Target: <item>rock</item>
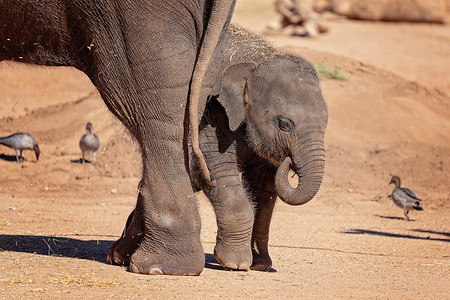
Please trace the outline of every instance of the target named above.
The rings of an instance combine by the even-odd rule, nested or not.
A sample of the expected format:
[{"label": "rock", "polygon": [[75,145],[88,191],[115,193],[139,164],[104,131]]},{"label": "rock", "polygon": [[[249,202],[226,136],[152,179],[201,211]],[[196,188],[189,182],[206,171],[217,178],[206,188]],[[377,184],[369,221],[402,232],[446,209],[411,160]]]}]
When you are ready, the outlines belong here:
[{"label": "rock", "polygon": [[444,23],[447,9],[447,0],[367,0],[330,0],[332,9],[337,14],[356,19],[376,21],[398,21],[423,22]]},{"label": "rock", "polygon": [[331,0],[316,0],[313,5],[313,10],[318,13],[323,13],[327,11],[332,11],[332,9]]}]

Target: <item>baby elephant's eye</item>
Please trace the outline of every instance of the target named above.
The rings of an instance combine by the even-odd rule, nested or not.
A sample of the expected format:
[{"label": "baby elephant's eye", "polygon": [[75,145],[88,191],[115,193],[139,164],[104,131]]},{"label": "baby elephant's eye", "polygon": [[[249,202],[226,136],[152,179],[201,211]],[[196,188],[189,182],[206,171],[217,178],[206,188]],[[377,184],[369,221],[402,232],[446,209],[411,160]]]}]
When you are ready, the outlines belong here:
[{"label": "baby elephant's eye", "polygon": [[278,127],[283,131],[288,132],[292,132],[294,129],[294,123],[288,118],[281,116],[279,117],[278,118]]}]

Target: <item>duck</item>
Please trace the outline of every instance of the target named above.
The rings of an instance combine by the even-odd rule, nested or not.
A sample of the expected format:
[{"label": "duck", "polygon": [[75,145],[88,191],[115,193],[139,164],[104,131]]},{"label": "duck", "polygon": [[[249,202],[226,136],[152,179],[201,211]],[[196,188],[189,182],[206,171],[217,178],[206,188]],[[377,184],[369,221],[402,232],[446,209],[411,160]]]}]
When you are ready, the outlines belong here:
[{"label": "duck", "polygon": [[[15,150],[16,156],[16,162],[20,162],[19,157],[23,158],[22,154],[23,150],[34,150],[36,158],[38,162],[40,154],[40,150],[38,145],[34,137],[27,133],[15,133],[11,135],[6,137],[0,137],[0,144],[11,148]],[[20,150],[20,157],[18,154],[18,150]]]},{"label": "duck", "polygon": [[395,184],[395,186],[390,196],[390,197],[396,205],[404,209],[404,219],[410,221],[408,214],[411,209],[419,210],[423,210],[420,204],[421,201],[411,189],[407,188],[401,188],[401,181],[400,177],[396,176],[392,176],[391,180],[389,184]]},{"label": "duck", "polygon": [[97,164],[96,163],[96,153],[99,148],[100,144],[99,139],[96,134],[93,133],[93,126],[91,122],[86,123],[86,134],[84,134],[81,138],[79,142],[79,146],[82,152],[82,162],[84,165],[85,161],[85,153],[88,152],[93,152],[93,165]]}]

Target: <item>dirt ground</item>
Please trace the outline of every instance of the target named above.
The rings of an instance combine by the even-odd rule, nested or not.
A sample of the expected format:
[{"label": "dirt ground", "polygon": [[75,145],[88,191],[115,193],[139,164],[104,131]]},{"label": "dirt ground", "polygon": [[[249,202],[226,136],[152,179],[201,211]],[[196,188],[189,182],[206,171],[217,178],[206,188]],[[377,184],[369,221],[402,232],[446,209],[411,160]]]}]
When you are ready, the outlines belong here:
[{"label": "dirt ground", "polygon": [[[322,88],[329,107],[329,124],[326,136],[327,165],[323,185],[315,198],[304,206],[293,207],[277,202],[271,228],[270,249],[273,265],[272,272],[236,272],[223,270],[213,257],[216,229],[214,213],[207,200],[199,193],[199,208],[202,219],[202,239],[206,256],[205,269],[199,277],[150,276],[132,274],[122,267],[106,264],[106,256],[110,246],[120,235],[128,215],[135,204],[140,171],[140,159],[135,145],[123,128],[109,113],[92,84],[81,72],[68,68],[47,68],[0,62],[0,137],[21,131],[31,133],[39,142],[42,155],[36,164],[33,152],[24,152],[25,163],[15,164],[13,150],[0,146],[0,298],[137,298],[216,298],[397,299],[448,299],[450,280],[450,24],[445,25],[352,21],[330,15],[326,19],[331,31],[314,39],[273,34],[265,36],[277,46],[333,68],[337,65],[349,81],[323,79]],[[263,32],[267,24],[276,18],[271,0],[240,0],[233,20],[257,32]],[[387,197],[394,187],[388,184],[392,174],[400,175],[404,185],[413,189],[423,201],[424,211],[410,211],[411,222],[403,221],[403,212]],[[97,165],[76,163],[81,154],[77,144],[87,121],[91,121],[102,142]]]}]

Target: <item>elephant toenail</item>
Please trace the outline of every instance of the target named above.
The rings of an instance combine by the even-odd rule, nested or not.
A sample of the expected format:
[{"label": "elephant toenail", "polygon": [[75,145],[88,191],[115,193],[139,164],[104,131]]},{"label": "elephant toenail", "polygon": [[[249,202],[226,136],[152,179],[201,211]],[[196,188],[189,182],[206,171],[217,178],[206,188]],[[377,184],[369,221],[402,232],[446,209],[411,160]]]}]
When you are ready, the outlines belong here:
[{"label": "elephant toenail", "polygon": [[152,268],[149,273],[151,275],[162,275],[164,274],[160,268]]}]

